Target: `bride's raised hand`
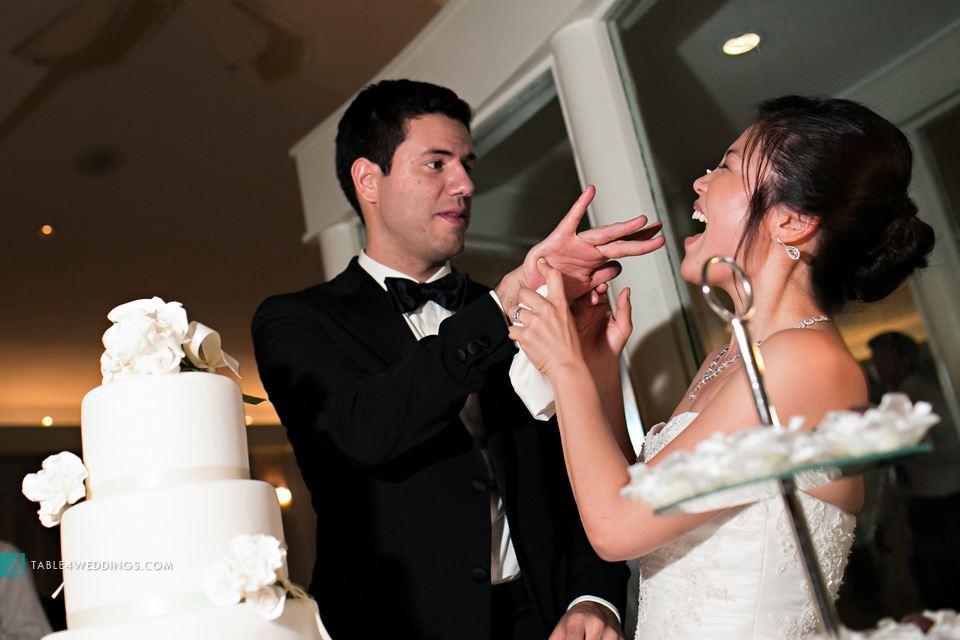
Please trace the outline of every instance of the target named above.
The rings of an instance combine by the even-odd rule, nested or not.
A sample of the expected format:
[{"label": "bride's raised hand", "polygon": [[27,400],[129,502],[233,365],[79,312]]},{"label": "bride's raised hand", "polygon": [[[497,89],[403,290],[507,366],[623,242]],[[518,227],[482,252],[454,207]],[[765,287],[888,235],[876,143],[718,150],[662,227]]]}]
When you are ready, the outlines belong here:
[{"label": "bride's raised hand", "polygon": [[606,294],[607,286],[603,285],[574,301],[570,306],[580,340],[583,357],[591,366],[611,361],[618,362],[627,340],[632,331],[630,292],[629,288],[623,289],[618,296],[616,314],[612,311]]},{"label": "bride's raised hand", "polygon": [[532,289],[521,289],[519,296],[519,313],[514,317],[517,323],[509,329],[509,337],[516,341],[532,364],[538,369],[549,376],[551,372],[564,365],[583,361],[577,329],[564,293],[562,273],[552,267],[542,257],[536,265],[547,283],[547,294],[545,298]]}]

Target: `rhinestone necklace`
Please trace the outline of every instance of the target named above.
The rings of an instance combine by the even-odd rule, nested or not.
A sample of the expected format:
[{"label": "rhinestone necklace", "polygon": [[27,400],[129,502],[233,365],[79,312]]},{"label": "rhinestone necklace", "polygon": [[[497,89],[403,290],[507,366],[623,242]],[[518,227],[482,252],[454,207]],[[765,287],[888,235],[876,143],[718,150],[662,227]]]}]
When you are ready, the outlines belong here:
[{"label": "rhinestone necklace", "polygon": [[[719,374],[725,367],[738,360],[742,357],[739,353],[734,355],[717,365],[717,362],[730,350],[730,345],[726,345],[718,354],[710,364],[705,372],[696,386],[688,396],[688,400],[693,400],[702,385]],[[805,328],[817,323],[830,321],[829,317],[822,315],[818,315],[803,320],[793,327],[799,329]],[[759,347],[763,342],[763,339],[754,344]]]}]

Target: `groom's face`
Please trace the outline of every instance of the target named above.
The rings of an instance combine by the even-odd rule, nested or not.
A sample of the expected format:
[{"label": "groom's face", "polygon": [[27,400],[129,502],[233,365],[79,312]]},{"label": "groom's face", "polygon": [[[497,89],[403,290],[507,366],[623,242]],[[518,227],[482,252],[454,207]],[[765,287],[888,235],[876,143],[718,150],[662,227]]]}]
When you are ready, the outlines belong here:
[{"label": "groom's face", "polygon": [[408,120],[405,139],[394,152],[390,174],[380,177],[377,224],[381,233],[380,249],[391,253],[393,257],[417,261],[425,265],[439,265],[463,251],[465,233],[469,224],[471,199],[474,188],[470,175],[475,157],[468,129],[459,121],[437,113]]}]

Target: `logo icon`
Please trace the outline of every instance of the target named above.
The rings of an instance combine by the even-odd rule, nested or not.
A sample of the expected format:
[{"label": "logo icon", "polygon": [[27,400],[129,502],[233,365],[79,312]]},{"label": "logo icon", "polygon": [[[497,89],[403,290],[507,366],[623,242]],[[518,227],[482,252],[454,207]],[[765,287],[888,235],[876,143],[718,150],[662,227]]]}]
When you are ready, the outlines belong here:
[{"label": "logo icon", "polygon": [[23,577],[26,573],[26,564],[25,553],[0,553],[0,578],[5,577]]}]

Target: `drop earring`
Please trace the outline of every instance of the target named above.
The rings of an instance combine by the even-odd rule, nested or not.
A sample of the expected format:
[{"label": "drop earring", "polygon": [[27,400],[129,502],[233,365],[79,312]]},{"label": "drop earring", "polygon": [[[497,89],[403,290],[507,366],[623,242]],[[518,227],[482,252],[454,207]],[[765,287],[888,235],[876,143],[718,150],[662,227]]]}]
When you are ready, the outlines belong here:
[{"label": "drop earring", "polygon": [[794,261],[799,260],[800,256],[800,250],[794,246],[785,244],[777,237],[776,242],[783,246],[789,258]]}]

